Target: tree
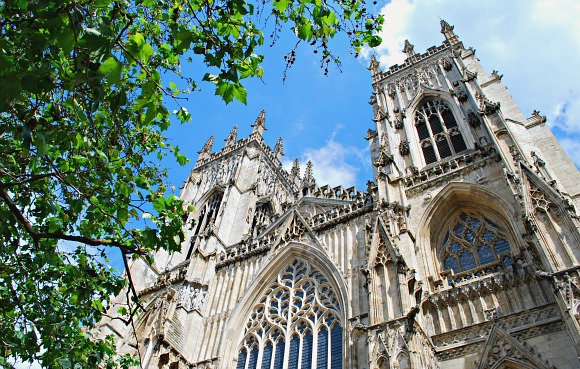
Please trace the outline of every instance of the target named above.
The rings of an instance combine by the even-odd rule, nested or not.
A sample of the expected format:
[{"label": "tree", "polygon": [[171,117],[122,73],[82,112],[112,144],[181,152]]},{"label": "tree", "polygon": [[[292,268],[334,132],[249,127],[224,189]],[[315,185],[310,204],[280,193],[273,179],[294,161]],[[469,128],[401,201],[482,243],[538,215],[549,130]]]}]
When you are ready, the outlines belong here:
[{"label": "tree", "polygon": [[[108,252],[119,249],[126,266],[128,257],[146,257],[158,249],[177,251],[184,239],[182,219],[190,210],[166,191],[166,170],[157,166],[156,160],[172,154],[182,166],[188,160],[162,136],[170,123],[170,113],[164,105],[169,98],[180,102],[178,83],[194,90],[196,85],[181,64],[189,58],[201,58],[208,71],[202,79],[215,84],[215,93],[226,102],[247,100],[242,79],[262,76],[262,56],[257,53],[266,40],[261,27],[271,27],[273,43],[280,32],[293,31],[298,43],[286,56],[288,68],[295,62],[296,47],[305,43],[319,53],[322,67],[339,62],[327,45],[336,34],[347,35],[355,55],[364,45],[377,46],[381,40],[374,34],[382,26],[383,18],[369,13],[363,0],[340,0],[330,3],[320,0],[182,0],[124,0],[46,1],[6,0],[0,4],[0,152],[0,232],[3,240],[0,256],[0,366],[10,367],[13,361],[38,361],[43,367],[128,366],[130,358],[113,363],[114,343],[110,340],[95,340],[87,332],[108,310],[107,300],[125,287],[125,279],[106,265]],[[140,307],[129,276],[128,308],[122,311],[130,323]],[[174,112],[182,123],[192,119],[185,107]]]}]

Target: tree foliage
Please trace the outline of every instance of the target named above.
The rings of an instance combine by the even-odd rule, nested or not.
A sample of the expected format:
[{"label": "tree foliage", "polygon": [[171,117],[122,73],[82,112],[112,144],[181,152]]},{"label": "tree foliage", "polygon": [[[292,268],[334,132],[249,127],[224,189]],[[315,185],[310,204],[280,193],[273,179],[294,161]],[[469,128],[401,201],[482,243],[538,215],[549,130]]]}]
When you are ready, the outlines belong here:
[{"label": "tree foliage", "polygon": [[[280,32],[294,32],[298,44],[307,44],[319,53],[322,67],[339,62],[328,47],[329,39],[340,33],[347,36],[356,55],[364,45],[376,46],[381,40],[373,33],[381,27],[382,18],[371,15],[362,0],[340,0],[330,3],[320,0],[79,0],[7,0],[0,2],[0,228],[2,247],[0,255],[0,367],[15,361],[37,361],[44,367],[66,368],[129,365],[130,359],[113,362],[114,342],[94,339],[87,333],[107,311],[109,296],[120,293],[127,282],[105,263],[111,251],[120,252],[126,264],[127,257],[144,257],[162,248],[170,252],[178,250],[184,239],[181,219],[189,210],[166,190],[166,170],[157,165],[158,159],[171,154],[182,166],[187,160],[177,148],[168,144],[163,135],[169,126],[171,114],[165,106],[169,98],[178,102],[181,90],[195,89],[196,85],[181,64],[189,58],[198,58],[206,65],[204,80],[215,84],[215,93],[227,103],[236,100],[245,103],[247,94],[241,82],[248,77],[263,77],[261,47],[266,41],[262,29],[272,29],[271,42],[275,42]],[[134,315],[139,303],[134,295],[123,314]],[[185,107],[174,112],[181,122],[192,120]],[[296,46],[286,56],[288,68],[295,60]]]}]

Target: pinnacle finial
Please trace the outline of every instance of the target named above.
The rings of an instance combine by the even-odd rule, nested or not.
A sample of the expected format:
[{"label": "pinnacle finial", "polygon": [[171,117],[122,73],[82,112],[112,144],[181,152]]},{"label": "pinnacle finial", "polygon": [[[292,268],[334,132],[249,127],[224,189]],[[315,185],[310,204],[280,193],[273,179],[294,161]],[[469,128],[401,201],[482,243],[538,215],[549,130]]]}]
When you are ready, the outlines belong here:
[{"label": "pinnacle finial", "polygon": [[265,126],[265,121],[266,119],[265,114],[265,110],[262,110],[257,118],[255,122],[252,126],[253,128],[253,134],[256,133],[262,135],[263,131],[268,129]]},{"label": "pinnacle finial", "polygon": [[236,143],[237,139],[237,135],[238,127],[239,126],[235,125],[232,130],[228,136],[225,140],[226,142],[225,147],[233,146]]},{"label": "pinnacle finial", "polygon": [[293,163],[293,165],[290,172],[292,178],[298,178],[300,174],[300,170],[298,158],[296,158]]},{"label": "pinnacle finial", "polygon": [[281,137],[280,137],[277,142],[274,149],[274,156],[278,159],[279,159],[284,155],[283,150],[283,142]]},{"label": "pinnacle finial", "polygon": [[370,70],[372,75],[374,75],[380,72],[380,64],[378,60],[376,59],[375,55],[372,55],[370,65],[368,69]]},{"label": "pinnacle finial", "polygon": [[214,140],[214,136],[212,135],[206,142],[203,147],[198,153],[199,154],[211,154],[212,149]]},{"label": "pinnacle finial", "polygon": [[459,43],[458,38],[454,33],[454,26],[451,25],[447,22],[445,20],[441,19],[440,23],[441,27],[441,32],[445,37],[448,42],[452,45]]},{"label": "pinnacle finial", "polygon": [[311,161],[309,160],[306,165],[306,168],[303,180],[303,184],[308,185],[314,184],[315,182],[315,180],[313,174],[313,165]]},{"label": "pinnacle finial", "polygon": [[206,142],[203,147],[198,153],[199,155],[197,163],[201,161],[210,157],[213,145],[214,140],[214,136],[212,135]]},{"label": "pinnacle finial", "polygon": [[416,55],[415,51],[414,50],[414,45],[411,44],[407,38],[404,43],[403,52],[405,52],[406,53],[408,58],[412,57],[412,56]]}]

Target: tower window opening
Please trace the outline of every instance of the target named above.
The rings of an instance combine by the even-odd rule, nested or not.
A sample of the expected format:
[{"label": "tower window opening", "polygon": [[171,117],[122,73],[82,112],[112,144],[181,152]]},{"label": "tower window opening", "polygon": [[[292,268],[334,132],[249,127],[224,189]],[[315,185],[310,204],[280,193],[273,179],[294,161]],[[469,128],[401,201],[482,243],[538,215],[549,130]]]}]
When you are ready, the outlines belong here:
[{"label": "tower window opening", "polygon": [[457,122],[448,104],[441,100],[426,100],[415,113],[415,124],[426,164],[430,164],[463,151],[467,150],[465,142],[457,126]]},{"label": "tower window opening", "polygon": [[214,223],[221,205],[223,196],[223,193],[219,192],[215,192],[210,198],[203,206],[197,221],[197,224],[195,228],[193,237],[192,244],[189,250],[186,258],[189,259],[194,249],[195,244],[200,241],[198,241],[200,235],[204,235],[210,228]]},{"label": "tower window opening", "polygon": [[255,210],[254,215],[252,222],[251,228],[254,232],[254,236],[257,236],[263,230],[271,224],[272,216],[273,214],[272,207],[269,202],[265,202],[257,205]]},{"label": "tower window opening", "polygon": [[511,265],[512,261],[511,254],[511,250],[504,231],[486,218],[478,214],[465,212],[461,212],[450,224],[448,231],[444,237],[443,250],[443,270],[452,270],[454,274],[458,274],[482,267],[483,268],[502,263],[505,265]]}]

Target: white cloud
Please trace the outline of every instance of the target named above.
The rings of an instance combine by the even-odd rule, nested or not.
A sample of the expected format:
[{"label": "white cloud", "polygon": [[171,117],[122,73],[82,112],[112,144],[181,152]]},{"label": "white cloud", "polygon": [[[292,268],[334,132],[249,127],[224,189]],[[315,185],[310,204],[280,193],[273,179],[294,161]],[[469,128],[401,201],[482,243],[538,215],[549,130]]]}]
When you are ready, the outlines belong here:
[{"label": "white cloud", "polygon": [[[368,149],[351,146],[346,146],[334,139],[338,133],[345,126],[341,125],[337,125],[329,138],[322,147],[305,149],[300,158],[301,174],[303,178],[305,171],[307,162],[311,161],[313,165],[313,172],[316,183],[320,186],[328,184],[332,186],[342,185],[346,188],[356,184],[360,166],[367,165],[370,161]],[[282,162],[283,167],[289,172],[292,166],[293,162],[284,158]]]},{"label": "white cloud", "polygon": [[[580,56],[580,22],[576,21],[580,10],[580,3],[576,0],[541,0],[519,1],[490,0],[486,1],[433,0],[394,0],[383,7],[382,12],[385,16],[385,24],[382,32],[383,44],[374,50],[383,68],[403,62],[405,57],[401,51],[404,40],[409,39],[418,53],[423,52],[430,46],[441,43],[444,37],[440,34],[439,16],[455,27],[455,32],[466,47],[473,46],[484,67],[489,72],[496,68],[504,77],[503,81],[525,115],[529,116],[535,108],[548,116],[548,123],[557,128],[557,137],[561,140],[568,140],[570,144],[564,145],[576,163],[580,163],[580,155],[572,138],[580,134],[580,75],[575,68]],[[362,55],[369,57],[372,51],[368,50]]]}]

